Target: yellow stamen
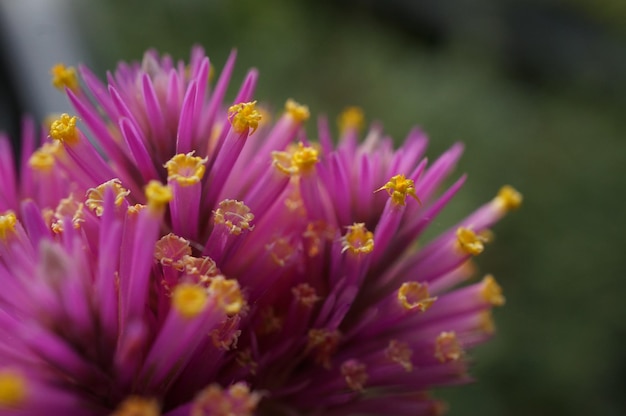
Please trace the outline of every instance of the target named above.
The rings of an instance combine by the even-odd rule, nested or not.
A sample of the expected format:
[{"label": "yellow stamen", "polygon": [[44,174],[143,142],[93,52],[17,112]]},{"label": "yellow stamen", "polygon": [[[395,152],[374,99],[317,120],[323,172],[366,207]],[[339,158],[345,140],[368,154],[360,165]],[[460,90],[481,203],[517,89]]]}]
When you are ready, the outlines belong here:
[{"label": "yellow stamen", "polygon": [[289,149],[283,152],[272,152],[273,164],[278,170],[288,175],[296,175],[302,173],[307,173],[311,172],[319,161],[319,152],[314,146],[305,146],[301,141],[295,149]]},{"label": "yellow stamen", "polygon": [[307,224],[306,230],[302,234],[303,237],[304,247],[309,257],[314,257],[320,254],[325,242],[330,241],[335,237],[335,228],[324,221],[320,220]]},{"label": "yellow stamen", "polygon": [[472,230],[468,228],[462,227],[457,228],[457,241],[458,245],[463,252],[470,254],[475,256],[481,253],[484,249],[484,241],[482,237],[478,235]]},{"label": "yellow stamen", "polygon": [[70,117],[67,113],[62,113],[60,117],[52,122],[50,127],[49,136],[53,139],[71,145],[77,143],[79,139],[78,133],[76,128],[77,116]]},{"label": "yellow stamen", "polygon": [[13,211],[8,211],[1,215],[0,216],[0,239],[5,240],[9,233],[15,233],[15,226],[17,222],[16,216]]},{"label": "yellow stamen", "polygon": [[233,315],[241,311],[245,306],[245,301],[243,297],[237,280],[227,279],[218,276],[212,280],[208,291],[214,296],[220,307],[224,310],[227,315]]},{"label": "yellow stamen", "polygon": [[479,322],[478,324],[480,329],[484,331],[487,334],[493,334],[495,331],[495,324],[493,318],[492,313],[490,309],[480,312],[479,317]]},{"label": "yellow stamen", "polygon": [[421,202],[416,193],[414,181],[405,177],[406,176],[401,174],[393,176],[384,186],[373,192],[378,192],[382,190],[386,190],[388,194],[396,205],[402,206],[406,205],[406,196],[408,195],[414,198],[421,206]]},{"label": "yellow stamen", "polygon": [[177,181],[180,186],[190,186],[194,184],[199,183],[204,175],[208,158],[193,157],[194,151],[186,154],[178,154],[165,163],[164,167],[167,169],[168,175],[168,181]]},{"label": "yellow stamen", "polygon": [[414,281],[412,282],[407,282],[403,283],[398,291],[397,297],[401,305],[408,310],[417,310],[421,312],[424,312],[431,307],[433,303],[437,300],[437,297],[430,297],[428,290],[428,285],[425,283],[422,284]]},{"label": "yellow stamen", "polygon": [[435,343],[435,356],[441,363],[459,360],[463,355],[463,351],[457,339],[455,332],[442,332],[437,337]]},{"label": "yellow stamen", "polygon": [[287,99],[285,106],[285,110],[296,122],[300,123],[305,121],[309,119],[310,115],[309,109],[306,105],[302,105],[291,99]]},{"label": "yellow stamen", "polygon": [[242,382],[239,382],[230,386],[227,390],[216,384],[211,385],[200,392],[193,401],[189,414],[191,416],[204,416],[208,415],[217,416],[250,416],[254,415],[258,404],[262,397],[259,393],[251,392],[246,384]]},{"label": "yellow stamen", "polygon": [[411,359],[413,352],[412,350],[406,342],[402,342],[395,340],[391,340],[388,346],[385,351],[385,355],[386,355],[388,359],[401,365],[407,372],[411,372],[413,369],[413,365]]},{"label": "yellow stamen", "polygon": [[342,246],[343,244],[342,252],[348,251],[354,254],[366,254],[372,252],[374,248],[374,237],[373,233],[367,230],[364,223],[356,223],[351,226],[347,226],[348,230],[345,236],[342,237]]},{"label": "yellow stamen", "polygon": [[505,298],[502,293],[502,290],[492,275],[486,275],[482,281],[482,287],[480,293],[483,299],[491,304],[495,306],[501,306],[505,304]]},{"label": "yellow stamen", "polygon": [[63,232],[64,226],[64,221],[67,217],[71,218],[72,224],[75,229],[79,229],[84,220],[84,205],[82,202],[78,202],[74,196],[74,194],[70,194],[70,196],[61,200],[56,209],[54,215],[55,220],[51,226],[52,230],[56,233],[60,233]]},{"label": "yellow stamen", "polygon": [[44,172],[48,172],[54,167],[55,161],[55,155],[58,155],[61,149],[60,142],[56,141],[51,143],[45,143],[38,149],[33,153],[29,159],[29,165],[35,170]]},{"label": "yellow stamen", "polygon": [[339,331],[335,330],[331,331],[322,327],[321,329],[313,329],[309,330],[308,335],[307,351],[315,350],[315,362],[327,368],[331,368],[331,357],[337,349],[340,337]]},{"label": "yellow stamen", "polygon": [[125,200],[125,197],[129,195],[131,192],[123,187],[119,179],[115,178],[100,185],[95,188],[91,188],[87,191],[85,205],[90,209],[95,212],[97,216],[101,216],[103,214],[104,206],[104,201],[106,190],[108,189],[112,190],[115,197],[115,205],[120,207]]},{"label": "yellow stamen", "polygon": [[279,237],[270,243],[265,246],[265,247],[274,263],[279,266],[283,267],[288,264],[292,257],[296,252],[296,248],[291,244],[289,240],[283,237]]},{"label": "yellow stamen", "polygon": [[191,319],[203,312],[207,304],[208,296],[206,289],[196,285],[187,283],[180,283],[174,290],[172,297],[172,305],[178,312],[182,316],[187,319]]},{"label": "yellow stamen", "polygon": [[173,198],[172,192],[169,186],[161,184],[158,180],[151,180],[148,184],[145,189],[145,194],[148,201],[148,207],[154,210],[159,210],[165,207],[165,205]]},{"label": "yellow stamen", "polygon": [[299,304],[307,308],[310,308],[317,302],[321,299],[317,294],[316,290],[307,283],[301,283],[292,289],[292,293]]},{"label": "yellow stamen", "polygon": [[243,133],[249,129],[251,129],[250,135],[254,133],[258,127],[259,123],[262,118],[261,114],[255,109],[256,101],[246,103],[242,103],[231,106],[228,111],[228,119],[236,133]]},{"label": "yellow stamen", "polygon": [[136,396],[130,396],[120,403],[117,408],[110,416],[161,416],[160,407],[156,399],[152,399]]},{"label": "yellow stamen", "polygon": [[15,408],[21,405],[25,401],[27,394],[27,382],[23,375],[12,369],[7,368],[0,370],[0,409]]},{"label": "yellow stamen", "polygon": [[497,195],[494,199],[494,203],[502,210],[506,212],[519,208],[522,204],[523,198],[522,194],[520,193],[510,185],[504,185],[499,191]]},{"label": "yellow stamen", "polygon": [[344,133],[348,130],[354,130],[358,131],[362,129],[364,125],[364,116],[363,112],[361,108],[355,106],[351,106],[346,108],[340,115],[338,119],[339,128],[341,133]]},{"label": "yellow stamen", "polygon": [[254,226],[249,225],[254,218],[254,216],[250,211],[249,207],[244,204],[243,202],[229,199],[227,199],[220,202],[217,209],[214,212],[214,223],[226,226],[229,233],[235,235],[240,235],[245,230],[253,231]]},{"label": "yellow stamen", "polygon": [[211,331],[210,335],[214,346],[219,349],[226,351],[237,348],[238,339],[241,334],[241,330],[238,329],[240,321],[240,317],[236,316],[227,319],[221,323],[219,327]]},{"label": "yellow stamen", "polygon": [[154,256],[155,260],[163,266],[170,267],[180,271],[184,270],[185,266],[183,258],[192,254],[192,250],[189,241],[174,234],[170,233],[162,237],[156,242]]},{"label": "yellow stamen", "polygon": [[52,76],[52,85],[56,88],[63,91],[65,87],[75,92],[77,91],[79,86],[78,81],[77,73],[75,68],[71,66],[67,67],[64,64],[60,63],[55,65],[51,68],[50,72]]},{"label": "yellow stamen", "polygon": [[341,372],[345,379],[346,383],[350,389],[360,392],[364,390],[364,387],[368,379],[367,369],[366,365],[357,360],[352,359],[346,361],[342,363],[341,368]]},{"label": "yellow stamen", "polygon": [[185,255],[180,262],[184,267],[184,270],[186,274],[197,278],[199,283],[208,285],[212,279],[220,274],[220,272],[215,262],[210,258],[206,256],[200,257],[194,257],[189,255]]}]

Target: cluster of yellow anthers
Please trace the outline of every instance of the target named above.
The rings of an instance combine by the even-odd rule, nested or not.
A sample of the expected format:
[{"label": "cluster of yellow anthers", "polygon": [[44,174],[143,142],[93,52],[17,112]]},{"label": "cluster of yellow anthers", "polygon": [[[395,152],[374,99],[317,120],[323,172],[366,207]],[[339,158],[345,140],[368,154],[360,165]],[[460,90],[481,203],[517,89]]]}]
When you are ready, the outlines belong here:
[{"label": "cluster of yellow anthers", "polygon": [[5,368],[0,371],[0,408],[10,409],[20,404],[26,399],[27,389],[26,381],[22,375],[16,371],[10,368]]},{"label": "cluster of yellow anthers", "polygon": [[398,291],[398,300],[403,307],[408,310],[418,310],[421,312],[425,312],[437,299],[437,297],[431,297],[428,291],[428,287],[426,283],[421,283],[413,281],[403,283]]},{"label": "cluster of yellow anthers", "polygon": [[420,200],[416,194],[415,184],[413,180],[407,178],[402,174],[394,176],[383,186],[375,191],[376,192],[386,190],[395,205],[403,206],[406,205],[406,199],[407,195],[410,196],[416,200],[421,204]]},{"label": "cluster of yellow anthers", "polygon": [[348,107],[341,113],[338,119],[339,128],[342,133],[348,130],[353,130],[360,131],[364,126],[365,122],[365,118],[362,110],[358,107]]},{"label": "cluster of yellow anthers", "polygon": [[90,210],[94,211],[97,216],[101,216],[103,214],[104,206],[104,196],[107,189],[110,189],[115,197],[115,204],[119,207],[130,193],[131,192],[123,187],[119,179],[115,178],[104,183],[94,188],[90,188],[87,193],[85,204]]},{"label": "cluster of yellow anthers", "polygon": [[484,249],[484,244],[488,240],[483,236],[474,232],[472,229],[464,227],[459,227],[456,232],[457,236],[457,243],[459,248],[464,252],[475,256],[481,253]]},{"label": "cluster of yellow anthers", "polygon": [[77,117],[75,115],[71,117],[65,113],[51,123],[49,135],[52,139],[71,145],[78,142],[79,138],[76,128]]},{"label": "cluster of yellow anthers", "polygon": [[171,158],[164,166],[167,170],[168,174],[168,181],[176,181],[181,186],[190,186],[199,183],[205,174],[208,158],[201,158],[194,155],[194,151],[186,154],[178,154]]},{"label": "cluster of yellow anthers", "polygon": [[285,111],[297,122],[303,122],[309,119],[310,115],[309,108],[306,106],[298,103],[292,99],[288,99],[285,105]]},{"label": "cluster of yellow anthers", "polygon": [[262,116],[260,112],[256,110],[256,101],[251,102],[235,104],[228,109],[228,118],[235,132],[240,133],[240,134],[251,129],[249,134],[253,134],[257,129],[262,118]]},{"label": "cluster of yellow anthers", "polygon": [[443,332],[436,337],[435,346],[435,357],[442,362],[457,361],[463,356],[464,352],[460,344],[459,343],[455,332],[451,331],[452,332]]},{"label": "cluster of yellow anthers", "polygon": [[348,230],[342,238],[342,252],[348,251],[354,254],[364,254],[372,252],[374,248],[374,237],[373,233],[367,230],[364,223],[357,223],[347,227]]},{"label": "cluster of yellow anthers", "polygon": [[73,91],[77,91],[79,86],[78,78],[76,71],[74,67],[66,67],[64,64],[60,63],[52,67],[50,71],[52,78],[52,82],[53,86],[61,90],[67,88]]},{"label": "cluster of yellow anthers", "polygon": [[15,213],[11,211],[7,211],[2,215],[0,215],[0,239],[5,240],[10,233],[15,233],[15,227],[17,220]]},{"label": "cluster of yellow anthers", "polygon": [[218,204],[218,208],[214,212],[214,220],[215,224],[223,225],[227,228],[229,233],[235,235],[240,235],[245,229],[250,231],[255,227],[250,225],[255,216],[250,211],[249,207],[240,201],[228,199],[222,201]]},{"label": "cluster of yellow anthers", "polygon": [[293,176],[300,174],[305,174],[311,172],[319,161],[319,150],[312,146],[306,146],[301,142],[296,146],[291,146],[285,151],[276,151],[272,152],[273,166],[283,173]]},{"label": "cluster of yellow anthers", "polygon": [[215,301],[219,307],[229,316],[238,313],[245,305],[245,301],[241,293],[238,283],[234,280],[226,279],[221,276],[217,276],[211,280],[208,290],[202,286],[190,283],[179,283],[174,290],[172,297],[172,305],[178,311],[180,315],[187,319],[195,318],[207,308],[211,300]]},{"label": "cluster of yellow anthers", "polygon": [[58,141],[49,143],[45,143],[31,155],[28,162],[30,167],[36,171],[49,172],[54,167],[56,159],[63,156],[63,145]]}]

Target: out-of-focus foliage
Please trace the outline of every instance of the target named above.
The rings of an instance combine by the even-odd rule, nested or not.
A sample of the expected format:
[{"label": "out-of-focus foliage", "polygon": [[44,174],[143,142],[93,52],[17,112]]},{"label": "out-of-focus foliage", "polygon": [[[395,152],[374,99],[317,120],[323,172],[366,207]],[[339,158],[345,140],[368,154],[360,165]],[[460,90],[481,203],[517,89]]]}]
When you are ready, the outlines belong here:
[{"label": "out-of-focus foliage", "polygon": [[139,59],[146,48],[155,47],[179,57],[187,56],[192,43],[201,43],[219,68],[232,47],[240,50],[235,79],[255,64],[261,72],[257,98],[281,104],[289,96],[310,106],[314,114],[321,112],[333,115],[346,105],[360,104],[368,115],[382,121],[389,133],[399,141],[414,123],[423,126],[432,138],[431,158],[457,140],[465,141],[467,150],[458,171],[470,173],[466,187],[435,227],[443,227],[492,196],[502,183],[510,183],[525,194],[524,207],[497,226],[497,240],[477,261],[482,272],[494,272],[506,290],[508,305],[495,314],[499,331],[493,342],[476,352],[473,373],[481,382],[436,394],[451,401],[451,415],[625,415],[626,356],[622,343],[626,336],[626,310],[623,299],[626,288],[626,257],[623,253],[626,149],[626,35],[623,24],[626,13],[622,1],[483,1],[418,2],[423,6],[411,10],[420,18],[411,23],[409,1],[376,1],[296,2],[291,0],[161,1],[115,0],[78,4],[79,23],[95,59],[102,68],[111,68],[118,59]]}]

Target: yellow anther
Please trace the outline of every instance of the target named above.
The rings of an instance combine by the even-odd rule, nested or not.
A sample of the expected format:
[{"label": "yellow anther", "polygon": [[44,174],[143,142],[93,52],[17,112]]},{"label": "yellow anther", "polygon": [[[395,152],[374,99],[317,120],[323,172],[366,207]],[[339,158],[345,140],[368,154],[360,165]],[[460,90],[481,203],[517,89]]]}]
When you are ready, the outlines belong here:
[{"label": "yellow anther", "polygon": [[67,88],[73,91],[77,91],[79,86],[77,74],[75,68],[70,66],[68,67],[61,63],[55,65],[51,68],[50,72],[52,76],[52,85],[56,88],[60,90]]},{"label": "yellow anther", "polygon": [[315,362],[327,368],[331,368],[331,358],[338,346],[340,337],[339,331],[335,330],[331,331],[324,328],[318,329],[310,329],[308,333],[307,351],[315,350]]},{"label": "yellow anther", "polygon": [[167,169],[168,175],[168,181],[177,181],[180,186],[190,186],[200,182],[206,170],[206,165],[208,158],[193,157],[194,151],[186,154],[178,154],[165,163],[164,167]]},{"label": "yellow anther", "polygon": [[461,250],[464,252],[475,256],[481,253],[484,249],[484,240],[481,236],[476,234],[473,230],[463,227],[459,227],[456,234],[457,236],[457,243]]},{"label": "yellow anther", "polygon": [[435,353],[434,355],[441,363],[459,360],[463,355],[463,351],[454,332],[442,332],[437,337],[435,343]]},{"label": "yellow anther", "polygon": [[397,298],[401,305],[408,310],[418,310],[416,311],[424,312],[431,307],[433,303],[437,300],[437,297],[430,297],[427,284],[412,281],[414,282],[407,282],[403,283],[398,291]]},{"label": "yellow anther", "polygon": [[60,117],[52,122],[50,126],[49,136],[53,139],[70,145],[77,143],[79,139],[78,132],[76,128],[77,117],[75,116],[70,117],[67,113],[63,113]]},{"label": "yellow anther", "polygon": [[502,290],[492,275],[486,275],[481,282],[482,286],[480,292],[481,295],[484,300],[495,306],[501,306],[505,304],[505,298],[502,293]]},{"label": "yellow anther", "polygon": [[205,284],[210,283],[210,280],[220,274],[220,272],[215,262],[211,258],[206,256],[200,257],[194,257],[186,254],[179,263],[183,266],[186,274],[197,278],[199,282]]},{"label": "yellow anther", "polygon": [[136,396],[130,396],[120,403],[117,408],[110,416],[157,416],[161,415],[159,404],[156,399],[152,399]]},{"label": "yellow anther", "polygon": [[414,181],[405,177],[406,176],[401,174],[394,176],[383,186],[375,191],[376,192],[386,190],[388,194],[396,205],[400,205],[402,206],[406,205],[406,199],[407,195],[413,197],[421,206],[421,202],[416,193]]},{"label": "yellow anther", "polygon": [[200,392],[193,401],[189,414],[191,416],[205,416],[209,415],[216,416],[250,416],[254,415],[258,404],[262,397],[259,393],[251,392],[246,384],[242,382],[239,382],[230,386],[227,390],[216,384],[211,385]]},{"label": "yellow anther", "polygon": [[354,254],[366,254],[372,252],[374,248],[374,237],[373,233],[367,230],[364,223],[356,223],[351,226],[348,226],[348,231],[342,238],[342,246],[343,244],[342,252],[348,251]]},{"label": "yellow anther", "polygon": [[300,123],[305,121],[309,119],[310,115],[308,106],[302,105],[298,103],[292,99],[287,99],[285,106],[285,110],[296,122]]},{"label": "yellow anther", "polygon": [[510,185],[504,185],[499,191],[497,195],[494,199],[494,203],[501,209],[506,212],[516,209],[522,204],[523,198],[522,194],[520,193]]},{"label": "yellow anther", "polygon": [[173,195],[170,187],[162,184],[156,180],[151,180],[148,184],[145,189],[145,195],[148,202],[148,207],[152,209],[160,210],[172,199]]},{"label": "yellow anther", "polygon": [[123,187],[119,179],[115,178],[100,185],[95,188],[91,188],[87,191],[85,205],[90,209],[95,212],[97,216],[103,215],[105,194],[107,189],[111,189],[115,198],[115,206],[121,206],[125,199],[131,192]]},{"label": "yellow anther", "polygon": [[8,211],[1,215],[0,216],[0,239],[5,240],[9,233],[15,233],[15,226],[17,222],[16,216],[13,211]]},{"label": "yellow anther", "polygon": [[413,352],[412,350],[406,342],[402,342],[395,340],[391,340],[388,346],[385,351],[385,355],[386,355],[388,359],[399,364],[408,372],[413,371],[413,365],[411,359]]},{"label": "yellow anther", "polygon": [[214,296],[219,306],[224,310],[227,315],[233,315],[241,311],[245,306],[245,301],[243,297],[238,283],[236,280],[228,279],[218,276],[211,280],[211,283],[208,290],[211,295]]},{"label": "yellow anther", "polygon": [[364,125],[364,114],[361,108],[354,106],[345,108],[338,118],[339,130],[343,133],[348,130],[354,130],[358,131],[362,129]]},{"label": "yellow anther", "polygon": [[330,241],[335,237],[335,228],[321,220],[316,221],[308,224],[306,230],[302,233],[303,238],[304,248],[309,257],[314,257],[320,254],[325,242]]},{"label": "yellow anther", "polygon": [[296,249],[287,238],[280,237],[265,245],[265,247],[271,258],[276,265],[283,267],[290,261],[296,252]]},{"label": "yellow anther", "polygon": [[214,346],[219,349],[226,351],[237,348],[238,339],[241,334],[241,330],[237,329],[239,328],[240,319],[238,315],[227,319],[221,323],[219,327],[211,331],[210,335]]},{"label": "yellow anther", "polygon": [[15,408],[20,406],[25,401],[27,394],[27,383],[23,375],[14,370],[9,368],[0,370],[0,410],[9,408]]},{"label": "yellow anther", "polygon": [[262,118],[261,114],[255,109],[256,101],[252,101],[254,102],[242,103],[231,106],[228,110],[228,119],[236,133],[243,133],[251,128],[250,135],[254,133],[258,127],[259,123]]},{"label": "yellow anther", "polygon": [[298,149],[294,153],[292,157],[292,165],[296,167],[299,173],[306,173],[312,170],[319,161],[319,151],[311,146],[305,146],[301,141],[298,145]]},{"label": "yellow anther", "polygon": [[294,175],[311,172],[319,161],[319,152],[314,146],[305,146],[301,141],[297,147],[297,148],[282,152],[272,152],[273,165],[280,171],[289,175]]},{"label": "yellow anther", "polygon": [[185,318],[190,319],[195,317],[204,311],[208,301],[208,295],[206,289],[197,285],[186,283],[181,283],[175,287],[172,297],[172,304],[176,311]]},{"label": "yellow anther", "polygon": [[146,205],[140,204],[136,204],[129,206],[127,210],[127,214],[130,216],[134,216],[139,214],[139,212],[140,212],[146,208]]},{"label": "yellow anther", "polygon": [[491,309],[481,311],[479,314],[478,321],[479,328],[487,334],[493,334],[495,331],[495,325],[492,314]]},{"label": "yellow anther", "polygon": [[171,267],[180,271],[184,270],[185,266],[183,258],[192,254],[192,250],[189,241],[172,233],[171,233],[164,236],[157,241],[155,245],[154,257],[157,262],[164,266]]},{"label": "yellow anther", "polygon": [[255,227],[249,224],[254,219],[254,215],[250,211],[249,207],[242,202],[235,200],[227,199],[222,201],[218,204],[218,208],[214,212],[214,220],[215,224],[223,225],[227,228],[229,233],[235,235],[240,235],[245,230],[252,231]]},{"label": "yellow anther", "polygon": [[72,224],[75,229],[78,229],[84,221],[84,205],[82,202],[78,202],[74,196],[74,194],[70,194],[70,196],[61,200],[58,205],[54,213],[55,220],[51,226],[52,230],[56,233],[60,233],[63,232],[65,226],[64,221],[67,217],[71,218]]},{"label": "yellow anther", "polygon": [[350,389],[360,392],[364,390],[364,387],[369,377],[368,378],[367,368],[365,364],[357,360],[352,359],[346,361],[342,363],[341,368],[341,374],[344,376],[346,383]]},{"label": "yellow anther", "polygon": [[292,288],[292,293],[299,304],[307,308],[311,308],[314,304],[320,300],[320,298],[317,294],[316,290],[307,283],[302,283]]},{"label": "yellow anther", "polygon": [[51,143],[45,143],[38,149],[33,153],[29,159],[29,164],[33,169],[38,171],[47,172],[51,170],[55,163],[55,155],[59,150],[59,143],[60,142],[56,141]]}]

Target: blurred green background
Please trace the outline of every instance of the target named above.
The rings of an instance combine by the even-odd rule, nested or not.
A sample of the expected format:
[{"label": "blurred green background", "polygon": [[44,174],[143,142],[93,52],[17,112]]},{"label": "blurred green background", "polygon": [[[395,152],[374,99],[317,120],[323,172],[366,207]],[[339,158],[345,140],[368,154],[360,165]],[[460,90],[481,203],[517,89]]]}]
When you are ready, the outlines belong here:
[{"label": "blurred green background", "polygon": [[501,185],[509,182],[525,194],[524,206],[495,227],[497,239],[477,261],[482,272],[493,272],[506,290],[507,306],[495,312],[499,332],[493,341],[471,353],[475,361],[473,372],[479,382],[469,386],[438,391],[436,395],[450,402],[450,415],[626,415],[626,310],[623,299],[626,292],[623,215],[626,187],[626,3],[622,0],[569,0],[539,1],[507,0],[376,0],[298,1],[290,0],[158,1],[118,0],[83,2],[75,1],[76,23],[99,75],[121,60],[138,60],[149,46],[186,60],[192,44],[201,43],[219,69],[234,46],[239,53],[234,85],[252,65],[261,70],[257,98],[281,105],[289,96],[310,106],[313,114],[326,113],[333,118],[345,105],[361,105],[369,120],[379,120],[399,142],[414,124],[422,125],[431,137],[430,157],[434,157],[460,139],[467,149],[457,173],[469,172],[467,185],[434,227],[440,231],[493,196]]}]

